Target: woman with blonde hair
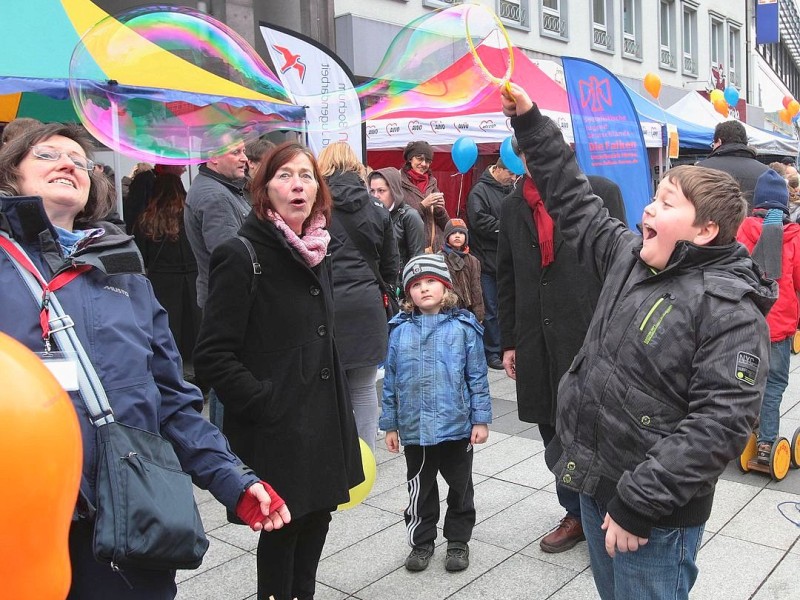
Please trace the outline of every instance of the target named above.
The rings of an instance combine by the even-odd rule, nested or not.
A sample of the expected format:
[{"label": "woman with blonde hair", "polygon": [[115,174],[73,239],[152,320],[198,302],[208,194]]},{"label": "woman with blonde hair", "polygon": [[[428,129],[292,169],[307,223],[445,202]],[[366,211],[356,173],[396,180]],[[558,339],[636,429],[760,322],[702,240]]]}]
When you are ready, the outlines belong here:
[{"label": "woman with blonde hair", "polygon": [[333,200],[333,208],[330,226],[333,271],[336,341],[349,386],[359,435],[373,450],[377,436],[379,409],[375,380],[378,365],[384,361],[388,340],[386,306],[384,296],[395,285],[399,266],[399,257],[389,212],[370,195],[361,176],[363,167],[349,145],[343,142],[336,142],[324,148],[319,157],[320,171],[327,181]]}]

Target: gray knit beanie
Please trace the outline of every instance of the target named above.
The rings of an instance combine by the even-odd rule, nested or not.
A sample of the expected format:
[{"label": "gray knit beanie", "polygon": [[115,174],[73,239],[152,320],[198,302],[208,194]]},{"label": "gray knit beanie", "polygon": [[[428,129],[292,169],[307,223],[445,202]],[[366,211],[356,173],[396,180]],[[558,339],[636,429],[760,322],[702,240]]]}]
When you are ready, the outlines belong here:
[{"label": "gray knit beanie", "polygon": [[447,265],[442,255],[436,254],[423,254],[411,258],[406,265],[403,271],[403,288],[408,296],[410,285],[417,279],[424,277],[430,277],[439,281],[444,284],[446,288],[452,289],[452,282]]}]

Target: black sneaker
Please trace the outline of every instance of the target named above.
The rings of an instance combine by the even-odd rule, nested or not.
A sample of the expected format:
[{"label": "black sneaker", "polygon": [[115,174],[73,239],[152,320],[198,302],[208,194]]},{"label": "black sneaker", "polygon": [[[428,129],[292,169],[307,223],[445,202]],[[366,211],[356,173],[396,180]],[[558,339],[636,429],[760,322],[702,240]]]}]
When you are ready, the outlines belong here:
[{"label": "black sneaker", "polygon": [[501,358],[497,356],[492,356],[487,361],[488,367],[495,370],[504,370],[503,362]]},{"label": "black sneaker", "polygon": [[459,542],[448,542],[445,567],[448,572],[456,572],[464,570],[469,567],[469,548],[467,543]]},{"label": "black sneaker", "polygon": [[772,443],[766,442],[760,442],[757,446],[757,462],[762,465],[769,465],[772,451]]},{"label": "black sneaker", "polygon": [[434,543],[431,543],[413,547],[405,562],[405,568],[410,571],[415,572],[423,571],[429,566],[430,560],[434,552]]}]

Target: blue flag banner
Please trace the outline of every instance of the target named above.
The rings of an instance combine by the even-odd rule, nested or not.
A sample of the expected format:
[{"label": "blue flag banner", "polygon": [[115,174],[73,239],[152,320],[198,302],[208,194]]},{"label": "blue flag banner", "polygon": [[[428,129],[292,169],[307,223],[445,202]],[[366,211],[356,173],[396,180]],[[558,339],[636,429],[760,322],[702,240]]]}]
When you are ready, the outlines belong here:
[{"label": "blue flag banner", "polygon": [[631,228],[640,223],[644,207],[650,202],[653,195],[649,162],[637,113],[624,86],[614,75],[598,64],[579,58],[563,57],[562,61],[574,134],[576,156],[584,173],[602,176],[612,180],[620,187],[625,205],[627,218]]},{"label": "blue flag banner", "polygon": [[779,5],[778,0],[758,0],[756,7],[756,44],[771,44],[779,42]]}]

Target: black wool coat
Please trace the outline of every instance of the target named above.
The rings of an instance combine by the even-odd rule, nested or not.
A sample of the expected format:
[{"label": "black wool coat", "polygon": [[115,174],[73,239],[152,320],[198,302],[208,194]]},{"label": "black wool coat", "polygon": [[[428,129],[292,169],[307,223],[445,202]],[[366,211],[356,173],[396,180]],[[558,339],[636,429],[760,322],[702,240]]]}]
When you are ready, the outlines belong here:
[{"label": "black wool coat", "polygon": [[499,315],[502,349],[516,349],[516,384],[519,419],[526,422],[555,425],[558,382],[582,346],[602,285],[596,275],[579,264],[576,252],[565,243],[557,227],[554,232],[555,261],[542,269],[538,237],[531,210],[522,195],[522,180],[503,203],[497,258],[497,272]]},{"label": "black wool coat", "polygon": [[[271,222],[263,222],[251,212],[239,233],[253,243],[263,274],[255,276],[248,251],[240,239],[230,239],[216,248],[211,256],[209,293],[195,355],[196,376],[214,388],[225,408],[224,431],[235,453],[286,500],[294,519],[317,510],[332,509],[349,499],[349,489],[364,480],[357,433],[345,377],[340,364],[333,336],[332,287],[329,256],[316,266],[310,268]],[[257,276],[256,290],[251,295],[251,281]]]}]

